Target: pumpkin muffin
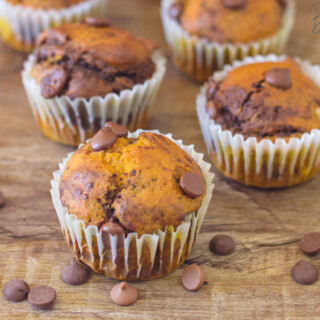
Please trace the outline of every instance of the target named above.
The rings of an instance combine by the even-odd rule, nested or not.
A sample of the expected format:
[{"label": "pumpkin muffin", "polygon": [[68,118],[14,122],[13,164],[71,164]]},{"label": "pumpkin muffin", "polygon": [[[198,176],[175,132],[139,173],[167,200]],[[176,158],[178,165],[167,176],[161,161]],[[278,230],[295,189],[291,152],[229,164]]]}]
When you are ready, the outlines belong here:
[{"label": "pumpkin muffin", "polygon": [[[124,280],[148,280],[163,276],[175,270],[187,257],[195,240],[196,233],[201,226],[213,189],[212,181],[213,175],[209,173],[210,166],[201,160],[203,156],[194,152],[193,147],[185,147],[181,143],[159,133],[138,131],[130,134],[124,127],[108,121],[105,127],[96,134],[91,141],[83,145],[60,165],[61,170],[55,174],[52,191],[53,199],[65,237],[76,257],[97,272],[113,278]],[[69,219],[73,219],[70,226]]]},{"label": "pumpkin muffin", "polygon": [[104,14],[108,0],[0,0],[0,34],[5,42],[11,47],[19,51],[26,52],[31,52],[34,47],[37,35],[41,32],[50,28],[50,27],[57,26],[63,23],[80,22],[87,16]]},{"label": "pumpkin muffin", "polygon": [[55,141],[73,145],[77,145],[91,137],[102,127],[107,120],[112,120],[135,129],[139,126],[144,128],[148,122],[149,110],[165,72],[165,60],[157,50],[157,46],[150,40],[135,37],[125,30],[112,27],[109,21],[101,18],[88,17],[83,24],[66,24],[49,30],[39,35],[35,52],[28,58],[23,75],[23,80],[36,120],[45,135]]},{"label": "pumpkin muffin", "polygon": [[242,59],[247,56],[252,56],[257,54],[280,53],[286,42],[293,24],[294,4],[293,0],[166,0],[162,0],[162,17],[167,40],[176,66],[199,81],[204,81],[216,70],[221,69],[223,65],[238,59]]},{"label": "pumpkin muffin", "polygon": [[289,58],[270,56],[264,60],[260,55],[255,62],[249,60],[241,66],[226,68],[225,72],[214,74],[212,79],[206,84],[198,98],[198,113],[204,135],[215,165],[226,176],[245,184],[265,188],[292,186],[303,182],[313,177],[320,170],[320,112],[320,81],[318,67]]}]

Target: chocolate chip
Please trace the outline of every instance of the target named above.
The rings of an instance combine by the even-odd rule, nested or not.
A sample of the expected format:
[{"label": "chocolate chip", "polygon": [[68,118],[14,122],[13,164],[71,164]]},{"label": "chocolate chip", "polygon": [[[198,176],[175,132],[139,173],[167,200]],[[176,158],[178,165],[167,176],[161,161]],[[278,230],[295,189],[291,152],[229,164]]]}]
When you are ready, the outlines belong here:
[{"label": "chocolate chip", "polygon": [[68,76],[67,73],[63,67],[57,65],[52,69],[51,73],[42,78],[40,85],[41,90],[41,94],[44,98],[48,99],[52,98],[60,93],[63,89],[67,81]]},{"label": "chocolate chip", "polygon": [[215,120],[218,114],[218,111],[214,102],[212,101],[208,101],[206,105],[206,112],[209,116],[209,118]]},{"label": "chocolate chip", "polygon": [[117,139],[117,135],[109,128],[108,128],[105,127],[98,131],[98,132],[92,139],[90,142],[91,147],[93,151],[99,151],[104,150],[111,146]]},{"label": "chocolate chip", "polygon": [[119,305],[124,306],[130,305],[136,302],[138,298],[138,293],[136,288],[130,284],[129,284],[125,282],[120,283],[122,284],[118,284],[113,287],[110,293],[111,300],[115,303]]},{"label": "chocolate chip", "polygon": [[70,261],[70,264],[63,269],[62,274],[62,280],[66,283],[72,285],[80,285],[85,283],[88,281],[90,274],[90,270],[84,265],[80,263],[74,258]]},{"label": "chocolate chip", "polygon": [[180,180],[180,187],[186,194],[188,196],[191,198],[196,198],[202,196],[205,191],[205,186],[203,180],[199,175],[192,172],[184,172],[181,177]]},{"label": "chocolate chip", "polygon": [[269,70],[264,74],[265,79],[269,85],[278,89],[285,90],[289,89],[292,86],[291,73],[290,69],[286,68],[273,68]]},{"label": "chocolate chip", "polygon": [[34,306],[43,309],[51,309],[53,305],[56,298],[56,291],[52,288],[47,286],[41,285],[43,286],[38,286],[32,289],[31,290],[28,296],[28,301]]},{"label": "chocolate chip", "polygon": [[281,8],[284,9],[286,8],[287,4],[287,0],[278,0],[278,2]]},{"label": "chocolate chip", "polygon": [[211,100],[213,99],[217,89],[217,84],[213,79],[209,79],[209,82],[208,82],[206,94],[207,100]]},{"label": "chocolate chip", "polygon": [[96,17],[86,17],[85,22],[86,24],[90,26],[99,28],[104,27],[109,27],[111,24],[111,22],[107,19]]},{"label": "chocolate chip", "polygon": [[226,7],[226,8],[235,10],[244,8],[246,5],[247,1],[245,0],[222,0],[223,5]]},{"label": "chocolate chip", "polygon": [[183,285],[186,289],[191,291],[195,291],[201,288],[205,282],[209,282],[208,281],[205,276],[202,269],[196,264],[192,264],[190,265],[184,269],[182,276],[182,281]]},{"label": "chocolate chip", "polygon": [[316,267],[312,264],[309,262],[305,260],[301,260],[292,268],[291,273],[293,280],[300,284],[307,285],[309,285],[317,281],[318,277],[318,271]]},{"label": "chocolate chip", "polygon": [[212,252],[218,255],[225,256],[223,255],[228,255],[234,252],[235,248],[235,243],[233,239],[230,236],[222,234],[220,234],[213,237],[210,242],[209,247]]},{"label": "chocolate chip", "polygon": [[299,245],[302,252],[308,255],[313,255],[317,254],[320,250],[320,232],[313,232],[306,234],[301,240]]},{"label": "chocolate chip", "polygon": [[113,236],[118,235],[124,235],[125,233],[125,231],[121,225],[115,222],[112,222],[111,221],[104,223],[100,228],[100,232],[101,232],[113,235]]},{"label": "chocolate chip", "polygon": [[184,8],[184,3],[182,2],[177,2],[173,4],[172,4],[170,8],[169,9],[169,15],[174,19],[179,20],[183,12]]},{"label": "chocolate chip", "polygon": [[48,36],[48,31],[43,31],[45,32],[41,32],[37,37],[36,42],[36,46],[40,46],[42,44],[47,40]]},{"label": "chocolate chip", "polygon": [[20,302],[26,299],[28,296],[30,290],[28,284],[22,280],[17,279],[13,279],[13,280],[8,281],[5,285],[3,289],[3,294],[5,298],[9,301],[14,302]]},{"label": "chocolate chip", "polygon": [[128,129],[125,127],[119,124],[115,123],[111,121],[107,122],[104,126],[110,128],[113,132],[114,133],[119,137],[126,137],[128,134]]},{"label": "chocolate chip", "polygon": [[5,198],[2,192],[0,190],[0,208],[4,206],[5,202]]}]

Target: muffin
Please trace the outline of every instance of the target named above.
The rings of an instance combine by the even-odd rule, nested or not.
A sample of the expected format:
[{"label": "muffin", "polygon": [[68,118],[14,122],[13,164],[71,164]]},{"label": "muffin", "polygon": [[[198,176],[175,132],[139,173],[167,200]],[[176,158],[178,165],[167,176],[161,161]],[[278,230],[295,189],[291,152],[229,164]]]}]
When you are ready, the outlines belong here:
[{"label": "muffin", "polygon": [[172,140],[171,135],[163,135],[156,131],[137,131],[129,134],[125,127],[109,121],[93,138],[65,159],[60,165],[60,170],[54,173],[51,193],[64,235],[71,250],[79,260],[86,264],[96,272],[119,280],[148,280],[164,276],[178,268],[188,256],[202,223],[211,198],[214,185],[212,184],[213,176],[209,171],[210,165],[202,160],[203,155],[195,152],[193,146],[184,146],[181,141]]},{"label": "muffin", "polygon": [[63,23],[80,22],[87,16],[96,15],[101,15],[105,13],[108,0],[0,0],[0,34],[6,44],[19,51],[26,52],[32,52],[38,34],[43,31]]},{"label": "muffin", "polygon": [[212,78],[202,89],[197,99],[197,107],[199,119],[206,144],[215,165],[225,176],[247,185],[263,188],[270,188],[287,187],[299,184],[312,178],[320,168],[320,67],[298,59],[291,59],[284,56],[280,57],[270,55],[266,57],[259,56],[235,63],[231,66],[226,66],[223,71],[214,73]]},{"label": "muffin", "polygon": [[221,70],[224,65],[230,63],[237,59],[241,60],[245,57],[259,54],[280,53],[283,49],[289,37],[294,21],[294,0],[162,0],[161,13],[164,30],[174,63],[177,67],[197,81],[206,81],[213,71]]},{"label": "muffin", "polygon": [[79,24],[66,24],[49,30],[39,35],[36,49],[25,64],[22,76],[25,89],[36,120],[44,134],[52,140],[66,144],[76,146],[93,136],[97,131],[103,127],[106,121],[113,121],[127,126],[132,130],[148,125],[149,112],[165,72],[165,59],[151,40],[136,37],[124,30],[110,26],[110,22],[104,19],[88,17],[85,23]]}]

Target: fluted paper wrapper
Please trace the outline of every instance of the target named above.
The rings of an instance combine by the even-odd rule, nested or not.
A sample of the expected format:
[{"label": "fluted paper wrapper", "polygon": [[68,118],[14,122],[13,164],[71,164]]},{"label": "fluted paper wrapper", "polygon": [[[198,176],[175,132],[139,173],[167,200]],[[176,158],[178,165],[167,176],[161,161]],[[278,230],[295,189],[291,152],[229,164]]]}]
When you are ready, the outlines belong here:
[{"label": "fluted paper wrapper", "polygon": [[283,16],[282,26],[276,34],[272,36],[261,40],[243,44],[222,43],[212,42],[207,39],[188,34],[177,21],[169,16],[169,10],[170,6],[179,0],[162,0],[161,5],[161,15],[165,36],[175,65],[180,69],[196,80],[201,82],[206,81],[209,76],[216,70],[221,70],[224,65],[229,64],[236,60],[241,60],[248,56],[265,55],[272,53],[278,54],[282,53],[290,35],[294,23],[295,7],[294,0],[289,0]]},{"label": "fluted paper wrapper", "polygon": [[153,104],[166,70],[166,59],[161,55],[160,51],[156,51],[151,57],[157,68],[151,78],[147,80],[142,84],[137,84],[131,89],[122,90],[119,94],[111,93],[107,94],[104,98],[96,96],[89,99],[79,98],[72,100],[67,96],[56,97],[52,99],[46,99],[42,97],[40,88],[35,79],[30,76],[30,72],[32,68],[34,60],[34,55],[30,55],[28,60],[24,65],[24,69],[22,73],[22,79],[25,90],[36,121],[45,135],[55,141],[71,145],[77,146],[93,136],[98,130],[102,128],[107,121],[112,121],[123,125],[127,127],[131,130],[135,130],[140,127],[146,127]]},{"label": "fluted paper wrapper", "polygon": [[[164,231],[158,230],[151,234],[145,234],[138,236],[138,233],[130,233],[126,236],[116,236],[109,235],[109,246],[105,249],[101,234],[96,226],[85,226],[84,222],[73,215],[69,214],[66,208],[62,206],[60,199],[59,188],[60,179],[66,165],[72,154],[71,152],[59,165],[60,169],[54,173],[54,178],[51,182],[52,187],[51,192],[54,205],[59,218],[63,233],[70,248],[77,258],[79,260],[90,266],[95,272],[100,273],[113,278],[124,280],[148,280],[164,276],[177,269],[184,261],[188,256],[202,224],[211,199],[214,186],[213,181],[214,175],[209,172],[211,165],[203,161],[203,154],[195,152],[193,145],[187,146],[183,145],[182,140],[173,140],[171,134],[164,135],[173,141],[196,161],[203,173],[206,183],[206,194],[197,213],[191,212],[187,215],[184,221],[176,228],[168,225]],[[137,138],[143,130],[138,130],[135,132],[129,133],[129,137]],[[151,131],[158,133],[158,131]]]},{"label": "fluted paper wrapper", "polygon": [[[294,137],[286,139],[278,138],[273,142],[272,140],[265,138],[259,141],[254,137],[245,138],[241,133],[233,135],[231,131],[222,129],[222,127],[209,117],[205,109],[206,105],[206,95],[207,83],[202,88],[196,102],[199,121],[208,151],[212,156],[215,166],[225,175],[244,184],[264,188],[286,187],[298,184],[308,180],[314,176],[320,169],[320,130],[314,129],[309,133],[305,133],[299,138]],[[242,65],[259,62],[275,62],[284,60],[286,56],[267,55],[269,56],[257,56],[253,58],[247,58],[242,61],[237,61],[231,66],[225,66],[224,70],[213,74],[214,81],[222,81],[231,70]],[[307,61],[303,61],[296,59],[301,68],[302,72],[309,77],[320,87],[320,66],[313,66]],[[320,121],[320,109],[318,113]]]},{"label": "fluted paper wrapper", "polygon": [[38,34],[46,30],[64,23],[73,23],[83,21],[86,16],[96,15],[102,15],[106,10],[108,0],[88,0],[66,8],[44,10],[46,9],[37,9],[9,3],[5,0],[0,0],[0,33],[6,43],[15,49],[21,51],[28,52],[32,51]]}]

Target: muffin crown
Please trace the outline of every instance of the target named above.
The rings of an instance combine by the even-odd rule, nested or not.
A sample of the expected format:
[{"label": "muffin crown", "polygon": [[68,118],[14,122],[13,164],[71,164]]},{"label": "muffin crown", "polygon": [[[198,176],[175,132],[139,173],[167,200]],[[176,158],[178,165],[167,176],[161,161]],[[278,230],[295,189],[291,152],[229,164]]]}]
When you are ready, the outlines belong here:
[{"label": "muffin crown", "polygon": [[57,9],[69,7],[76,4],[86,1],[87,0],[5,0],[8,2],[14,5],[20,5],[26,7],[30,7],[36,9]]},{"label": "muffin crown", "polygon": [[152,41],[145,39],[139,39],[124,30],[111,27],[109,21],[99,18],[86,18],[87,23],[79,24],[65,24],[40,34],[37,41],[36,58],[37,60],[31,74],[41,86],[41,93],[43,97],[48,99],[62,95],[68,95],[71,99],[80,98],[89,99],[94,96],[99,96],[103,97],[110,92],[118,93],[125,89],[132,89],[135,84],[141,83],[150,78],[155,70],[155,66],[151,58],[152,54],[156,47]]},{"label": "muffin crown", "polygon": [[207,93],[207,111],[210,116],[218,124],[234,133],[240,133],[247,137],[253,136],[260,139],[266,137],[272,138],[283,137],[299,137],[304,133],[310,133],[312,129],[320,129],[320,120],[318,114],[320,107],[320,89],[310,78],[303,74],[296,62],[288,58],[282,62],[268,62],[248,64],[231,70],[221,82],[210,80]]},{"label": "muffin crown", "polygon": [[[202,171],[194,160],[173,142],[164,136],[149,132],[142,132],[137,139],[119,136],[113,144],[100,151],[94,151],[89,142],[76,151],[67,164],[60,183],[60,195],[63,206],[67,207],[69,213],[75,215],[87,224],[101,226],[109,221],[119,223],[128,232],[133,231],[139,234],[150,233],[158,229],[163,230],[169,225],[177,226],[181,224],[186,215],[200,208],[206,189]],[[190,194],[190,185],[186,185],[186,178],[181,184],[181,177],[187,172],[193,172],[203,185],[203,194]]]},{"label": "muffin crown", "polygon": [[[277,32],[282,25],[282,21],[283,11],[286,5],[285,1],[279,0],[181,0],[185,8],[181,9],[178,17],[172,16],[179,20],[183,28],[190,34],[209,39],[210,41],[223,43],[227,42],[236,43],[246,43],[252,41],[256,41],[271,36]],[[177,10],[171,12],[174,14]]]}]

